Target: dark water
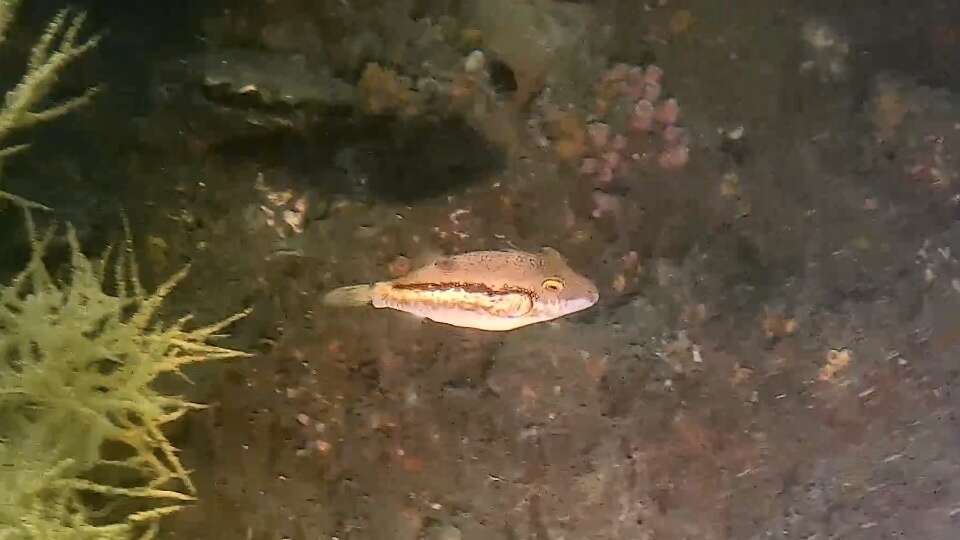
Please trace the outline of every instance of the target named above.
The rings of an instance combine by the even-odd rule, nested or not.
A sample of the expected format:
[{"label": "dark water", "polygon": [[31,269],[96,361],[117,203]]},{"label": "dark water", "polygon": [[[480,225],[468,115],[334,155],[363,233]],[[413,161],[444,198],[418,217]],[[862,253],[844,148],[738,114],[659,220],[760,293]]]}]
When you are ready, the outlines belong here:
[{"label": "dark water", "polygon": [[[960,525],[956,371],[960,194],[960,8],[949,2],[561,1],[552,0],[236,2],[77,2],[89,14],[81,36],[103,30],[103,42],[60,74],[41,107],[102,84],[103,92],[78,111],[6,137],[3,144],[31,143],[29,150],[5,160],[0,188],[53,208],[32,213],[40,223],[71,222],[91,258],[123,240],[122,216],[128,216],[143,284],[151,291],[187,263],[191,272],[165,300],[154,321],[170,324],[188,312],[200,326],[252,307],[217,343],[252,355],[184,366],[187,377],[145,375],[124,405],[113,382],[177,348],[137,356],[129,350],[152,325],[112,342],[108,317],[83,318],[104,304],[52,302],[27,326],[31,292],[10,287],[32,252],[17,207],[4,205],[0,224],[0,402],[0,537],[30,538],[21,515],[71,529],[57,519],[79,513],[93,525],[127,524],[115,538],[133,538],[145,528],[127,516],[168,504],[166,498],[95,494],[67,482],[24,488],[65,457],[76,460],[63,474],[109,486],[142,486],[160,474],[148,467],[80,466],[81,455],[121,460],[136,454],[174,466],[158,440],[131,447],[152,416],[136,407],[157,396],[180,396],[209,405],[161,426],[185,468],[161,486],[197,497],[158,522],[160,538],[341,539],[788,539],[955,539]],[[391,279],[440,255],[487,249],[536,250],[550,245],[598,286],[601,301],[585,311],[505,333],[453,327],[390,309],[331,309],[318,300],[333,287]],[[11,88],[59,1],[25,0],[0,52],[0,81]],[[64,289],[79,287],[65,238],[56,236],[45,259]],[[105,409],[57,417],[85,395],[113,403]],[[66,514],[36,512],[71,488],[78,501]],[[74,444],[96,432],[100,417],[120,431],[102,444]],[[102,289],[114,297],[122,292],[108,274]]]}]

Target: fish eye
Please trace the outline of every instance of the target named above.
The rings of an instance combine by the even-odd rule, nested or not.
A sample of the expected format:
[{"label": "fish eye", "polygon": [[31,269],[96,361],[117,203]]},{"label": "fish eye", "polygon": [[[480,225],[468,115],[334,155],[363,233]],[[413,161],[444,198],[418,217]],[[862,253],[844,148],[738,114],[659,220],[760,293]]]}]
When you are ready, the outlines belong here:
[{"label": "fish eye", "polygon": [[564,285],[563,281],[557,278],[549,278],[544,280],[541,285],[543,289],[552,292],[559,292],[564,289]]}]

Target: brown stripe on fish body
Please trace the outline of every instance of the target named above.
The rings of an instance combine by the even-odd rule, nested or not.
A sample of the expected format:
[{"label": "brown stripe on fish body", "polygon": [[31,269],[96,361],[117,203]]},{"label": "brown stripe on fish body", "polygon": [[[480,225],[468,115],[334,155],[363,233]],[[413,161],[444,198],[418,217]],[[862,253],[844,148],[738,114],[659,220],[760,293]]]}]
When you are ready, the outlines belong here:
[{"label": "brown stripe on fish body", "polygon": [[501,288],[494,288],[482,283],[470,282],[423,282],[421,283],[396,283],[392,284],[393,288],[402,289],[431,291],[442,290],[459,289],[469,293],[482,293],[492,295],[508,293],[519,293],[528,295],[533,299],[537,296],[531,290],[520,287],[510,286],[505,286]]},{"label": "brown stripe on fish body", "polygon": [[520,317],[530,312],[535,302],[535,296],[531,291],[517,287],[505,287],[501,289],[495,289],[480,283],[434,283],[390,284],[389,290],[384,290],[383,301],[386,307],[412,312],[422,313],[439,309],[449,309],[486,314],[498,317]]}]

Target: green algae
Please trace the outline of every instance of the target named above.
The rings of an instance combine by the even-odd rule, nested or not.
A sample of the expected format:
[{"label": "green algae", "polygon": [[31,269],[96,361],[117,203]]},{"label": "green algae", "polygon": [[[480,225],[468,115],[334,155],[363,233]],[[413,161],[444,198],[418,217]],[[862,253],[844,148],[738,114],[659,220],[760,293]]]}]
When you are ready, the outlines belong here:
[{"label": "green algae", "polygon": [[[70,251],[67,278],[58,280],[44,262],[55,228],[38,233],[30,207],[23,207],[24,221],[32,252],[25,268],[0,289],[0,540],[12,539],[153,537],[159,519],[192,500],[196,491],[172,444],[163,433],[162,426],[203,405],[156,391],[151,384],[166,373],[180,374],[183,366],[203,361],[243,357],[246,353],[210,344],[222,329],[249,313],[245,310],[212,325],[189,329],[190,315],[165,325],[156,315],[167,296],[188,273],[186,267],[149,293],[141,284],[129,232],[122,249],[108,250],[98,260],[91,260],[82,251],[73,228],[67,226],[65,235]],[[140,504],[121,503],[132,498]]]},{"label": "green algae", "polygon": [[[57,279],[46,263],[50,243],[58,234],[55,226],[38,233],[32,212],[51,209],[0,189],[0,201],[22,210],[31,253],[25,267],[6,284],[0,284],[0,540],[62,540],[154,538],[158,533],[160,518],[177,511],[195,498],[196,490],[174,447],[163,432],[163,426],[203,406],[153,389],[154,382],[165,374],[181,374],[181,367],[198,362],[247,356],[241,352],[212,345],[221,330],[248,313],[241,312],[210,326],[188,329],[189,315],[167,325],[156,317],[166,297],[188,273],[185,267],[150,293],[142,286],[127,223],[125,244],[93,260],[82,252],[75,231],[68,224],[65,234],[70,253],[64,279]],[[0,105],[0,163],[28,146],[4,144],[11,133],[60,117],[88,103],[98,90],[92,87],[79,96],[45,108],[41,107],[65,67],[97,45],[99,36],[83,41],[77,39],[85,17],[62,10],[53,18],[31,52],[24,75]],[[4,44],[20,0],[0,0],[0,44]]]},{"label": "green algae", "polygon": [[[99,91],[98,87],[88,88],[80,95],[43,108],[45,102],[63,71],[72,63],[98,45],[101,36],[95,36],[85,41],[77,39],[86,17],[83,12],[73,17],[69,10],[65,9],[58,12],[49,22],[43,34],[32,48],[25,71],[19,82],[5,93],[0,112],[0,145],[0,167],[4,159],[27,148],[27,144],[5,145],[4,141],[16,132],[58,118],[87,105]],[[0,45],[4,44],[21,0],[0,0]]]}]

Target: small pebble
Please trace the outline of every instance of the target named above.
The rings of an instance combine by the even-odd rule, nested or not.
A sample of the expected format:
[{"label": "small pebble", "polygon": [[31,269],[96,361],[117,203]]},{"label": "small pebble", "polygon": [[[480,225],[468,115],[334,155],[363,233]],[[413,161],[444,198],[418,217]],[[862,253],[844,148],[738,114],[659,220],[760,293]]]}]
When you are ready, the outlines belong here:
[{"label": "small pebble", "polygon": [[473,50],[467,57],[464,63],[464,68],[467,73],[476,73],[485,68],[485,57],[483,52],[478,50]]}]

